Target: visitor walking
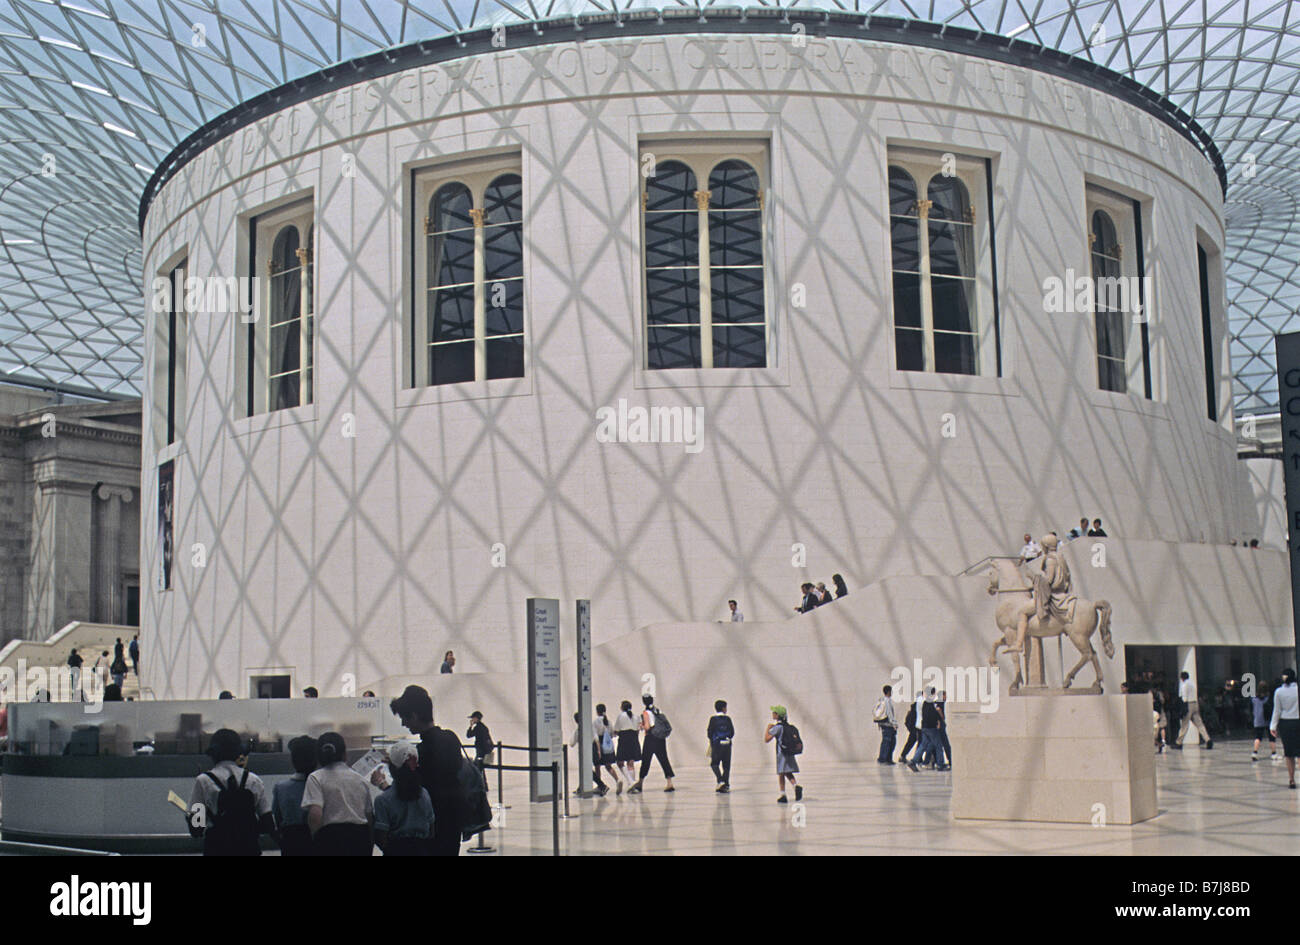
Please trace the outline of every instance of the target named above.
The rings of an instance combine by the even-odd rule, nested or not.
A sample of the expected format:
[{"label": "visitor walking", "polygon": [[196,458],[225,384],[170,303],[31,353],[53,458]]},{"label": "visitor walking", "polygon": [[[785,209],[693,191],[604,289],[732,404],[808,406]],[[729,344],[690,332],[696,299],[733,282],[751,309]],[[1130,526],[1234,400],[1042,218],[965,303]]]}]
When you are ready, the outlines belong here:
[{"label": "visitor walking", "polygon": [[110,667],[110,672],[114,683],[120,690],[124,683],[125,676],[128,670],[127,665],[123,656],[119,654],[114,659]]},{"label": "visitor walking", "polygon": [[1178,750],[1182,750],[1184,738],[1190,726],[1194,725],[1205,739],[1205,749],[1213,749],[1213,741],[1202,719],[1198,706],[1198,697],[1196,684],[1191,680],[1188,672],[1182,671],[1180,675],[1179,695],[1185,706],[1185,713],[1182,720],[1178,738],[1174,745]]},{"label": "visitor walking", "polygon": [[110,665],[108,651],[104,650],[96,660],[92,670],[98,685],[101,689],[107,685],[109,681],[108,677]]},{"label": "visitor walking", "polygon": [[214,764],[212,768],[196,776],[186,815],[190,836],[203,838],[203,856],[260,856],[259,835],[263,833],[274,835],[275,829],[271,811],[271,799],[261,779],[238,762],[244,752],[240,736],[232,729],[219,729],[213,734],[207,752]]},{"label": "visitor walking", "polygon": [[873,717],[881,732],[881,743],[877,760],[879,764],[894,765],[892,754],[896,744],[898,725],[892,697],[892,686],[885,685],[882,691],[883,695],[877,702],[873,713]]},{"label": "visitor walking", "polygon": [[317,743],[313,737],[302,735],[289,740],[288,747],[295,773],[288,779],[279,782],[273,788],[272,811],[276,828],[278,832],[282,856],[304,856],[312,854],[312,840],[306,812],[302,807],[302,800],[307,778],[317,768]]},{"label": "visitor walking", "polygon": [[1296,759],[1300,754],[1300,693],[1297,689],[1296,676],[1294,669],[1288,668],[1283,671],[1281,684],[1273,691],[1273,708],[1270,727],[1272,734],[1281,739],[1289,778],[1289,788],[1296,789],[1295,775]]},{"label": "visitor walking", "polygon": [[910,704],[904,719],[904,725],[908,733],[908,737],[898,760],[899,763],[909,763],[908,754],[920,741],[920,733],[917,726],[918,708],[922,702],[922,693],[918,692],[915,701]]},{"label": "visitor walking", "polygon": [[[615,720],[614,731],[617,738],[616,755],[616,763],[630,786],[636,782],[636,763],[641,760],[641,750],[638,731],[638,726],[630,701],[624,700],[620,707],[620,713]],[[619,781],[617,793],[622,794],[622,781]]]},{"label": "visitor walking", "polygon": [[71,687],[74,701],[82,701],[83,697],[80,688],[83,659],[78,653],[76,648],[72,648],[66,664],[70,667]]},{"label": "visitor walking", "polygon": [[730,622],[740,623],[744,621],[744,614],[738,610],[738,602],[735,600],[729,600],[728,604],[730,615]]},{"label": "visitor walking", "polygon": [[374,820],[375,842],[386,856],[432,856],[432,838],[435,822],[435,814],[429,793],[421,783],[418,771],[418,748],[412,743],[403,739],[388,749],[388,762],[393,781],[374,801]]},{"label": "visitor walking", "polygon": [[727,704],[725,700],[716,700],[715,705],[715,715],[710,718],[706,734],[709,742],[710,766],[717,780],[716,792],[721,793],[729,793],[729,777],[731,768],[732,742],[735,732],[733,722],[727,714]]},{"label": "visitor walking", "polygon": [[832,579],[835,589],[835,598],[839,599],[848,595],[848,591],[847,586],[842,576],[838,573],[833,575]]},{"label": "visitor walking", "polygon": [[803,787],[797,784],[795,776],[799,769],[796,755],[802,752],[802,744],[797,728],[788,722],[788,710],[782,705],[771,706],[772,720],[768,722],[764,734],[764,743],[775,741],[776,767],[781,794],[778,798],[777,803],[788,803],[786,788],[787,778],[795,790],[795,801],[802,801]]},{"label": "visitor walking", "polygon": [[459,856],[464,815],[458,781],[461,765],[467,761],[461,753],[460,740],[452,730],[439,728],[433,721],[433,705],[427,690],[417,685],[409,685],[401,695],[390,702],[390,709],[408,731],[421,737],[418,749],[418,769],[421,782],[429,794],[435,816],[432,841],[433,856]]},{"label": "visitor walking", "polygon": [[139,676],[139,638],[137,634],[129,644],[128,651],[132,665],[132,670],[138,679]]},{"label": "visitor walking", "polygon": [[938,760],[937,770],[945,771],[950,769],[952,762],[952,753],[946,726],[946,691],[940,691],[936,704],[939,716],[938,737],[939,744],[942,749],[942,755]]},{"label": "visitor walking", "polygon": [[593,750],[594,763],[598,770],[595,780],[603,786],[603,780],[599,774],[599,768],[604,768],[616,785],[618,794],[622,794],[623,780],[616,765],[616,761],[613,728],[608,718],[605,704],[601,703],[596,705],[596,715],[593,722],[593,735],[595,743]]},{"label": "visitor walking", "polygon": [[[600,754],[598,741],[593,737],[592,774],[596,793],[602,797],[608,793],[608,787],[604,783],[600,769]],[[575,725],[569,744],[580,758],[580,753],[576,751],[578,747],[581,734],[580,713],[575,711],[573,718]],[[574,791],[575,796],[584,796],[584,787],[579,778],[579,785]]]},{"label": "visitor walking", "polygon": [[641,793],[644,781],[650,770],[652,760],[657,758],[666,780],[665,793],[672,793],[675,789],[672,782],[674,774],[667,753],[667,739],[671,733],[671,726],[666,716],[654,703],[654,696],[645,693],[642,698],[644,708],[641,715],[640,728],[643,733],[641,768],[637,782],[629,789],[629,793]]},{"label": "visitor walking", "polygon": [[1152,689],[1153,703],[1153,716],[1155,732],[1155,742],[1157,753],[1163,753],[1166,746],[1168,719],[1163,695],[1159,689]]},{"label": "visitor walking", "polygon": [[1270,745],[1271,753],[1270,757],[1273,762],[1279,761],[1276,738],[1270,727],[1273,706],[1269,697],[1270,692],[1266,684],[1261,684],[1260,690],[1251,698],[1252,714],[1252,721],[1254,729],[1254,739],[1251,758],[1252,762],[1258,762],[1258,754],[1263,738],[1267,735]]},{"label": "visitor walking", "polygon": [[938,736],[940,717],[935,701],[935,687],[929,687],[919,704],[920,708],[919,716],[920,742],[908,766],[915,773],[922,766],[935,767],[943,750]]}]

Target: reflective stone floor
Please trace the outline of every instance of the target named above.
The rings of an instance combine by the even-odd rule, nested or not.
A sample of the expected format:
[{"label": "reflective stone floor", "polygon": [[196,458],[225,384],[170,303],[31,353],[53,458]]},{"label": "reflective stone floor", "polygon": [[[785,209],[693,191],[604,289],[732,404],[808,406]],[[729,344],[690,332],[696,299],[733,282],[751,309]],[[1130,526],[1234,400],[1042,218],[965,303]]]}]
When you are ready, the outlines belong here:
[{"label": "reflective stone floor", "polygon": [[[1160,814],[1153,820],[1133,827],[955,821],[950,816],[951,774],[932,772],[912,773],[904,767],[803,761],[804,810],[777,804],[776,776],[769,769],[732,772],[732,793],[715,795],[712,772],[705,766],[678,768],[675,793],[666,794],[656,766],[642,795],[569,800],[572,818],[560,822],[561,853],[572,855],[626,854],[643,855],[839,855],[907,853],[952,854],[1218,855],[1292,853],[1300,849],[1300,790],[1288,791],[1284,764],[1250,763],[1250,742],[1220,742],[1212,752],[1192,747],[1156,756]],[[550,855],[552,841],[550,804],[529,804],[523,774],[505,782],[505,825],[486,834],[499,855]]]}]

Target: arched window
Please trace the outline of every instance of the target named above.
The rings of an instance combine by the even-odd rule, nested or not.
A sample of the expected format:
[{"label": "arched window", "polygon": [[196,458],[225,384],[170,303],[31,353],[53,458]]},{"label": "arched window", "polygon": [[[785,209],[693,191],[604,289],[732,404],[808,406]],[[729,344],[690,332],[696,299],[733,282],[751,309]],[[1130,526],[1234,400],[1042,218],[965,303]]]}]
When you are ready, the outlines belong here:
[{"label": "arched window", "polygon": [[765,367],[767,346],[764,296],[763,245],[760,178],[754,168],[741,160],[726,160],[717,165],[709,175],[708,227],[713,367]]},{"label": "arched window", "polygon": [[310,363],[311,337],[310,305],[311,301],[310,231],[305,247],[298,224],[286,224],[276,231],[272,246],[269,270],[269,323],[267,387],[268,409],[272,411],[311,403]]},{"label": "arched window", "polygon": [[[986,169],[971,159],[954,160],[953,156],[901,150],[891,154],[888,174],[893,290],[895,361],[897,370],[975,375],[996,370],[996,327],[993,319],[981,318],[979,238],[971,185],[985,180]],[[923,195],[917,181],[925,181]]]},{"label": "arched window", "polygon": [[474,379],[475,239],[472,196],[468,187],[457,181],[439,187],[429,203],[427,243],[428,384],[454,383]]},{"label": "arched window", "polygon": [[696,176],[683,162],[670,160],[658,163],[655,174],[646,181],[644,223],[648,366],[653,369],[701,367],[700,330],[700,226]]},{"label": "arched window", "polygon": [[[643,230],[647,348],[648,369],[729,367],[766,368],[768,341],[765,298],[762,178],[752,162],[691,153],[671,158],[656,157],[654,175],[647,178],[643,200]],[[699,180],[705,180],[708,189],[699,189]]]},{"label": "arched window", "polygon": [[1121,251],[1115,224],[1108,212],[1098,209],[1093,212],[1091,219],[1091,266],[1094,285],[1094,311],[1098,356],[1098,381],[1100,389],[1121,393],[1127,391],[1126,321],[1124,309],[1128,308],[1116,290],[1117,280],[1122,277]]},{"label": "arched window", "polygon": [[424,227],[425,255],[417,261],[417,284],[423,284],[423,298],[417,300],[413,339],[414,350],[412,383],[416,386],[437,385],[525,376],[525,343],[523,256],[523,192],[521,175],[499,160],[461,169],[452,177],[434,170],[418,177],[420,191],[428,200]]},{"label": "arched window", "polygon": [[485,321],[486,347],[486,374],[487,378],[523,377],[524,371],[522,205],[522,181],[520,175],[511,173],[499,176],[490,183],[484,193],[484,231],[486,296]]}]

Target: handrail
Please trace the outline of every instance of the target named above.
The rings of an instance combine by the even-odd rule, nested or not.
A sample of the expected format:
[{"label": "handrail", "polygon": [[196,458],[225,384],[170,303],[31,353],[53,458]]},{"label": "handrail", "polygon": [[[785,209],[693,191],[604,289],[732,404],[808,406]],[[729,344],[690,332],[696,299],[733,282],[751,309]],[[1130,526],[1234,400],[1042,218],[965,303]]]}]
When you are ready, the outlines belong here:
[{"label": "handrail", "polygon": [[969,576],[972,572],[990,562],[1000,560],[1020,561],[1020,555],[1014,555],[994,554],[992,555],[987,555],[956,574],[955,576]]},{"label": "handrail", "polygon": [[0,856],[5,855],[77,856],[120,856],[117,852],[85,849],[73,847],[11,841],[0,841]]}]

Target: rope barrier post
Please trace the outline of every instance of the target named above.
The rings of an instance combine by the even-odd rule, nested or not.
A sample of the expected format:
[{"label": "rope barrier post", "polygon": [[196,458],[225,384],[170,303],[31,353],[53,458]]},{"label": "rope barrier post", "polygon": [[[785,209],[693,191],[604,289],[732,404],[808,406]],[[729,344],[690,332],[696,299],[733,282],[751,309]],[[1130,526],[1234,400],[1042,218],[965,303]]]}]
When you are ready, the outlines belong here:
[{"label": "rope barrier post", "polygon": [[571,817],[569,805],[570,801],[569,777],[568,744],[562,745],[563,769],[564,818],[568,819]]},{"label": "rope barrier post", "polygon": [[553,761],[550,767],[552,775],[552,805],[553,839],[553,856],[560,856],[559,828],[559,796],[558,792],[559,782],[558,762]]},{"label": "rope barrier post", "polygon": [[502,748],[504,747],[499,739],[496,745],[497,756],[498,786],[498,806],[504,810],[510,808],[504,805],[503,794],[503,766],[504,760]]}]

